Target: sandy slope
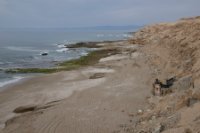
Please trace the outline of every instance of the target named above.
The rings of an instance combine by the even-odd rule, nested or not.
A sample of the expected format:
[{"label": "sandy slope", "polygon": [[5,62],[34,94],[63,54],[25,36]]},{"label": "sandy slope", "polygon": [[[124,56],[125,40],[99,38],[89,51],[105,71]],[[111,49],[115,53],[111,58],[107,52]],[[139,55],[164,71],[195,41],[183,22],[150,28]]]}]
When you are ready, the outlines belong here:
[{"label": "sandy slope", "polygon": [[172,86],[173,93],[168,94],[165,96],[159,98],[151,96],[148,100],[152,107],[151,111],[143,114],[135,127],[134,125],[128,130],[134,130],[133,132],[141,131],[146,132],[154,132],[158,133],[162,132],[169,133],[200,133],[200,126],[199,112],[200,108],[199,104],[200,98],[200,77],[199,79],[200,71],[200,62],[199,58],[200,54],[200,17],[194,17],[180,20],[176,22],[156,24],[148,26],[142,29],[135,34],[133,39],[129,42],[136,43],[140,43],[143,47],[143,52],[147,55],[148,61],[152,70],[154,73],[154,78],[157,77],[163,81],[168,78],[175,76],[177,77],[177,81],[173,87]]}]

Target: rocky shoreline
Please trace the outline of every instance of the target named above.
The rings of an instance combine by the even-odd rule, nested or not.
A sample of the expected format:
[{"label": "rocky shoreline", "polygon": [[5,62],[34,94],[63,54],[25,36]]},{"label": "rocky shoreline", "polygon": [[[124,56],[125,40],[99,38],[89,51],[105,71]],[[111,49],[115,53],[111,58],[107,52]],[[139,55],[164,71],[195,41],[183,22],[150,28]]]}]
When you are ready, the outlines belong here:
[{"label": "rocky shoreline", "polygon": [[77,59],[73,59],[65,61],[58,63],[55,67],[47,68],[18,68],[8,69],[4,71],[7,73],[53,73],[63,71],[67,71],[75,69],[79,69],[77,68],[82,67],[89,65],[92,65],[92,62],[97,61],[98,59],[103,57],[107,55],[105,54],[112,54],[117,53],[117,49],[111,49],[113,48],[108,49],[104,49],[103,46],[105,44],[113,43],[119,41],[102,41],[98,42],[79,42],[74,44],[68,45],[66,45],[66,48],[72,49],[87,48],[94,49],[88,53],[88,54]]}]

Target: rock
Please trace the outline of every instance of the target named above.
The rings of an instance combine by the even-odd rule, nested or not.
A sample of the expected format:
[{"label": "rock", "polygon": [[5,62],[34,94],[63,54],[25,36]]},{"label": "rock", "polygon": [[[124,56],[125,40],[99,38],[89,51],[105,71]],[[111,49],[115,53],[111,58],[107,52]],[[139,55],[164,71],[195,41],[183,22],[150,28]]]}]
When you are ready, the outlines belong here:
[{"label": "rock", "polygon": [[47,56],[49,54],[46,52],[40,54],[43,56]]},{"label": "rock", "polygon": [[160,126],[156,127],[154,131],[151,133],[160,133]]},{"label": "rock", "polygon": [[101,63],[111,61],[117,61],[126,59],[129,57],[127,55],[115,54],[117,55],[112,55],[108,57],[102,58],[98,61]]},{"label": "rock", "polygon": [[135,116],[134,113],[130,113],[128,114],[130,117],[134,117]]},{"label": "rock", "polygon": [[194,98],[189,98],[187,102],[187,106],[189,107],[193,105],[199,101],[198,99]]},{"label": "rock", "polygon": [[89,79],[96,79],[105,77],[105,73],[95,73],[95,74],[89,77]]},{"label": "rock", "polygon": [[143,110],[139,109],[137,113],[138,115],[142,115],[143,114]]},{"label": "rock", "polygon": [[192,93],[192,97],[196,99],[200,100],[200,89],[199,88],[195,88]]},{"label": "rock", "polygon": [[164,126],[163,126],[160,124],[159,123],[156,127],[155,129],[154,127],[154,131],[151,133],[160,133],[164,131]]},{"label": "rock", "polygon": [[188,128],[186,128],[184,132],[185,133],[192,133],[192,130]]},{"label": "rock", "polygon": [[191,75],[187,76],[181,78],[175,83],[173,88],[175,88],[179,90],[186,90],[190,88],[191,87],[193,87],[193,83],[194,85],[193,80]]},{"label": "rock", "polygon": [[17,113],[23,113],[31,111],[34,111],[36,108],[36,106],[31,105],[29,106],[22,106],[17,108],[12,112]]},{"label": "rock", "polygon": [[104,42],[77,42],[79,43],[65,45],[66,48],[100,48],[101,46],[97,44],[102,43],[106,43],[106,41]]}]

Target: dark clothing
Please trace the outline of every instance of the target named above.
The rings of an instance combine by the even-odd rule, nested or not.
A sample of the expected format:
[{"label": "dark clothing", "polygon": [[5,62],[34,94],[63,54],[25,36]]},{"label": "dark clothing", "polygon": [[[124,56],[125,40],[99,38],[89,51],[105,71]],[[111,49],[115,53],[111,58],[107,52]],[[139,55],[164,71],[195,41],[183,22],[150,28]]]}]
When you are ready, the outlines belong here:
[{"label": "dark clothing", "polygon": [[159,79],[155,79],[155,81],[153,85],[156,85],[157,84],[161,86],[161,88],[170,88],[176,80],[176,77],[172,77],[172,78],[166,80],[166,84],[163,84]]},{"label": "dark clothing", "polygon": [[176,77],[172,77],[172,78],[166,80],[166,84],[161,84],[161,87],[164,88],[170,88],[176,80]]}]

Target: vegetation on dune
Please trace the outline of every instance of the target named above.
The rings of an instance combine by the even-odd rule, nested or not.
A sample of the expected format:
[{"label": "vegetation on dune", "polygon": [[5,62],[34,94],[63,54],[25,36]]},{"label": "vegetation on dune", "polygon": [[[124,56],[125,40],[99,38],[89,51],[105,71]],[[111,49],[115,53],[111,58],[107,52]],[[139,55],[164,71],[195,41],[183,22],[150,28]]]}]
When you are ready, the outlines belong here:
[{"label": "vegetation on dune", "polygon": [[99,60],[100,59],[109,55],[115,54],[119,52],[118,51],[117,49],[101,49],[103,50],[98,50],[90,52],[88,55],[80,57],[80,58],[67,61],[63,62],[59,64],[55,67],[51,68],[21,68],[9,69],[5,71],[8,73],[53,73],[61,71],[65,71],[77,69],[81,67],[97,64]]}]

